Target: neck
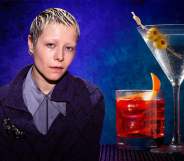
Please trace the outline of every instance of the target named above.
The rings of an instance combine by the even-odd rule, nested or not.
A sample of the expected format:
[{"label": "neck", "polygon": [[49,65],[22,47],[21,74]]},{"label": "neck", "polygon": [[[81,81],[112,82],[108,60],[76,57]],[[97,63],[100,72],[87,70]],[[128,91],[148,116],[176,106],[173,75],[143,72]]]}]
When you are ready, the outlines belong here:
[{"label": "neck", "polygon": [[39,89],[46,95],[53,89],[56,84],[52,84],[47,81],[47,80],[43,78],[41,74],[39,73],[35,67],[36,66],[33,66],[32,73],[32,77],[36,84]]}]

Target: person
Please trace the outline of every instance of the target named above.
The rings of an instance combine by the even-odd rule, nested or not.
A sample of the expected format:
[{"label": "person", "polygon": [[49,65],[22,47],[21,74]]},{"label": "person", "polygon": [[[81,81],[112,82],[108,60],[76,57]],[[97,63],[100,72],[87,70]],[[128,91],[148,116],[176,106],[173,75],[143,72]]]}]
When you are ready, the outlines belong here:
[{"label": "person", "polygon": [[27,66],[19,72],[14,80],[7,85],[0,87],[0,160],[5,161],[98,161],[100,153],[100,139],[105,111],[104,108],[104,98],[102,92],[93,84],[85,80],[71,74],[68,69],[74,58],[76,51],[76,47],[80,34],[79,26],[75,18],[68,11],[58,8],[50,8],[41,12],[33,21],[30,27],[30,32],[28,36],[28,45],[29,51],[33,58],[33,64]]}]

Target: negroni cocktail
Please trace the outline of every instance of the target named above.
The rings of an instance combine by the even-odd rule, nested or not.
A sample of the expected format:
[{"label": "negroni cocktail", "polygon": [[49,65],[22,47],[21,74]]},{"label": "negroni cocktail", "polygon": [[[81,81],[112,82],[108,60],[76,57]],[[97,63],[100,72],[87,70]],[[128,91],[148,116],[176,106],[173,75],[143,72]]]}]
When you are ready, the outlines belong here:
[{"label": "negroni cocktail", "polygon": [[156,147],[161,144],[163,143],[164,133],[164,124],[165,120],[164,113],[164,105],[165,103],[163,98],[158,95],[156,96],[152,96],[152,91],[150,90],[116,90],[116,126],[117,138],[118,144],[123,146],[130,147],[142,148],[144,147],[149,148]]}]

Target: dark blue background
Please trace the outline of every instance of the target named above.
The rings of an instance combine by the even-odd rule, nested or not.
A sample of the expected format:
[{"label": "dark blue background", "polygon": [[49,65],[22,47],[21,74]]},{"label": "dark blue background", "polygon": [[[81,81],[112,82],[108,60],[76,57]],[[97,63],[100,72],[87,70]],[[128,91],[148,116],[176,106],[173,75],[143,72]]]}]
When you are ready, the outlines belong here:
[{"label": "dark blue background", "polygon": [[[32,60],[27,51],[27,36],[30,24],[34,17],[41,11],[47,8],[54,7],[61,7],[71,12],[78,20],[81,30],[81,37],[78,46],[77,55],[70,69],[72,73],[76,74],[98,85],[104,94],[106,103],[106,113],[101,143],[115,143],[115,89],[151,89],[151,83],[150,72],[153,72],[159,76],[165,96],[166,102],[166,143],[169,140],[172,132],[173,125],[172,121],[173,117],[172,92],[171,86],[169,82],[149,50],[143,41],[136,29],[136,25],[130,12],[133,11],[140,16],[144,24],[173,23],[184,23],[184,17],[182,1],[179,1],[157,0],[101,0],[97,1],[93,0],[57,0],[38,1],[34,0],[30,1],[24,0],[15,1],[1,0],[0,3],[0,85],[7,83],[14,78],[18,71],[27,64],[31,63]],[[183,95],[181,98],[181,102],[184,102]],[[182,104],[181,109],[183,114],[183,103]],[[181,120],[183,129],[183,123],[184,119]],[[184,90],[182,86],[182,95]]]}]

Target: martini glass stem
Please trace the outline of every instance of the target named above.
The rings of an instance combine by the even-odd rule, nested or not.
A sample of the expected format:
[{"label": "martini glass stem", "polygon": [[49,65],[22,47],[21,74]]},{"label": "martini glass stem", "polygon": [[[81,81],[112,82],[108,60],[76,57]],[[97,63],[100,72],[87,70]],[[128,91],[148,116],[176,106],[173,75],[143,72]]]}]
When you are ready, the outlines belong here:
[{"label": "martini glass stem", "polygon": [[173,89],[173,93],[174,105],[174,126],[172,139],[171,144],[173,145],[177,145],[181,144],[181,140],[180,127],[180,84],[174,84],[172,85]]}]

